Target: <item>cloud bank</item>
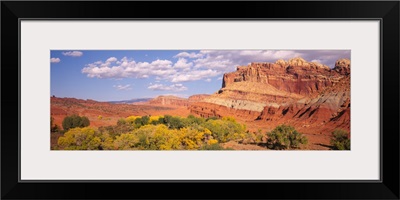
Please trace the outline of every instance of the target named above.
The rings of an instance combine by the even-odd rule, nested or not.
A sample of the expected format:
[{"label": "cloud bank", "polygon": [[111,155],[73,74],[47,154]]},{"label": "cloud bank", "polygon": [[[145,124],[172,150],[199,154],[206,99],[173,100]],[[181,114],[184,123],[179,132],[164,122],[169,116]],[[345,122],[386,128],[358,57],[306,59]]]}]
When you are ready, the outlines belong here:
[{"label": "cloud bank", "polygon": [[[157,80],[162,80],[173,83],[177,83],[200,80],[209,81],[213,78],[219,78],[225,73],[235,71],[236,67],[249,64],[251,62],[274,62],[279,59],[287,60],[299,56],[308,61],[314,61],[319,62],[328,66],[333,67],[336,60],[342,58],[350,58],[350,50],[204,50],[200,51],[181,51],[170,59],[158,59],[151,62],[144,62],[136,61],[131,58],[124,57],[119,60],[113,56],[103,61],[99,61],[88,64],[80,71],[91,78],[108,78],[112,79],[131,78],[146,78],[153,77]],[[149,87],[149,89],[158,90],[162,90],[183,91],[176,88],[178,84],[168,86],[156,84]],[[64,52],[63,55],[78,55],[77,51],[71,52]]]}]

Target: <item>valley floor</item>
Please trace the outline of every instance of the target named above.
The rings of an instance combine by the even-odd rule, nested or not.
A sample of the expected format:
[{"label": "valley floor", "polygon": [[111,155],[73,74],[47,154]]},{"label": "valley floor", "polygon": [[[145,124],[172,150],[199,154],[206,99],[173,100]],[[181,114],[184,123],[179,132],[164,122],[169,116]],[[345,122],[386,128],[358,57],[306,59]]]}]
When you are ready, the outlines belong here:
[{"label": "valley floor", "polygon": [[[91,127],[97,128],[103,126],[108,126],[115,125],[119,119],[134,115],[152,115],[150,116],[169,115],[187,117],[190,113],[189,108],[182,106],[151,106],[147,105],[142,109],[138,109],[142,105],[132,105],[136,110],[131,110],[127,109],[124,111],[116,112],[119,114],[114,114],[111,112],[102,112],[98,110],[85,109],[72,111],[75,113],[89,117]],[[329,133],[318,132],[311,129],[307,131],[307,128],[300,128],[299,131],[306,135],[309,141],[308,145],[303,150],[327,150],[331,149],[330,142],[331,137]],[[275,126],[267,122],[257,121],[245,121],[238,119],[236,120],[240,123],[246,124],[248,131],[257,133],[259,129],[263,133],[272,130]],[[252,144],[241,144],[231,141],[230,142],[222,144],[225,148],[231,148],[237,150],[268,150],[265,146]],[[62,127],[62,120],[66,117],[68,112],[64,112],[64,114],[53,114],[54,121],[58,126]],[[58,137],[63,135],[57,133],[51,135],[51,144],[53,150],[57,144]]]}]

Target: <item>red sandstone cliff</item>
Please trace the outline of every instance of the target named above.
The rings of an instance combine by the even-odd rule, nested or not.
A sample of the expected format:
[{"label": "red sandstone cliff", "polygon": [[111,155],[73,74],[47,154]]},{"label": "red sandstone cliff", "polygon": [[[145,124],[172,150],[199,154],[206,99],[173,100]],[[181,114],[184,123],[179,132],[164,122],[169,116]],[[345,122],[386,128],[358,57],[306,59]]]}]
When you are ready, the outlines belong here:
[{"label": "red sandstone cliff", "polygon": [[191,113],[202,117],[223,116],[234,116],[245,121],[262,121],[273,126],[284,123],[293,125],[299,128],[311,128],[321,132],[330,131],[335,128],[350,129],[350,60],[346,59],[340,59],[335,63],[335,67],[331,69],[327,66],[314,62],[308,62],[301,58],[294,58],[287,61],[279,60],[274,63],[252,63],[247,66],[239,66],[235,72],[225,74],[223,78],[222,88],[214,94],[190,106]]}]

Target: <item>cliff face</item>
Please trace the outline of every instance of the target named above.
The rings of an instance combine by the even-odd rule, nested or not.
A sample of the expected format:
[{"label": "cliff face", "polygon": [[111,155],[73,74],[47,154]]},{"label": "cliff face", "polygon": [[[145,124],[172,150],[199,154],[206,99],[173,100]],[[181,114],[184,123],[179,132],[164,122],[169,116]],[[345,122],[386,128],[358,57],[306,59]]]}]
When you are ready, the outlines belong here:
[{"label": "cliff face", "polygon": [[314,62],[308,62],[301,58],[294,58],[287,61],[279,60],[274,63],[252,63],[247,66],[239,66],[235,72],[224,74],[222,84],[222,88],[214,94],[190,106],[191,113],[199,116],[208,117],[214,116],[219,117],[228,115],[236,117],[245,121],[264,121],[274,126],[281,123],[291,124],[297,127],[310,127],[314,126],[319,128],[324,127],[338,127],[350,130],[350,60],[346,59],[340,59],[335,63],[335,67],[331,69],[327,66]]},{"label": "cliff face", "polygon": [[[254,82],[266,84],[274,87],[278,90],[301,95],[306,96],[330,86],[344,76],[341,73],[349,72],[350,65],[349,60],[345,59],[336,62],[336,67],[332,70],[327,66],[314,62],[308,62],[301,58],[294,58],[288,61],[279,60],[274,63],[252,63],[248,66],[242,66],[238,67],[236,72],[225,74],[223,78],[222,88],[228,87],[236,82]],[[348,64],[341,64],[348,60]]]}]

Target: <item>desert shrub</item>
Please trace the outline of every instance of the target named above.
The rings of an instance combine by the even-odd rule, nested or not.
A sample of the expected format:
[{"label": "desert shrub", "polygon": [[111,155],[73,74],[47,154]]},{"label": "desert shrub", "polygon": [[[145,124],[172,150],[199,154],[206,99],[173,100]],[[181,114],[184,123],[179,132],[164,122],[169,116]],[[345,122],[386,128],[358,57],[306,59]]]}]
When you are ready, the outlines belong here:
[{"label": "desert shrub", "polygon": [[155,120],[155,118],[152,118],[152,119],[148,116],[130,116],[125,119],[124,119],[127,124],[131,125],[136,128],[140,128],[140,127],[151,123],[152,121],[150,120]]},{"label": "desert shrub", "polygon": [[59,132],[60,132],[60,127],[56,124],[54,124],[54,119],[52,116],[50,119],[50,132],[54,133]]},{"label": "desert shrub", "polygon": [[67,131],[72,128],[81,127],[86,127],[90,125],[90,122],[88,118],[84,116],[81,117],[77,115],[72,115],[64,118],[62,123],[63,129]]},{"label": "desert shrub", "polygon": [[336,130],[332,132],[333,137],[330,142],[334,149],[337,150],[350,150],[350,141],[349,134],[347,131],[339,129]]},{"label": "desert shrub", "polygon": [[268,147],[274,149],[293,149],[300,148],[301,145],[305,145],[308,143],[308,139],[296,130],[295,129],[294,127],[286,125],[279,125],[274,129],[270,132],[267,133],[268,139]]},{"label": "desert shrub", "polygon": [[154,149],[154,148],[158,150],[174,150],[181,149],[181,132],[178,131],[180,130],[172,130],[168,129],[165,125],[157,125],[154,134],[150,139],[151,148]]},{"label": "desert shrub", "polygon": [[255,137],[255,141],[256,143],[260,143],[264,140],[262,140],[264,136],[263,134],[257,134]]},{"label": "desert shrub", "polygon": [[163,119],[163,124],[165,124],[168,128],[173,129],[179,129],[185,127],[185,125],[184,121],[181,117],[177,117],[168,115],[165,115]]},{"label": "desert shrub", "polygon": [[209,120],[205,122],[203,126],[212,132],[212,134],[213,138],[217,139],[220,143],[223,143],[232,140],[240,140],[245,138],[247,134],[245,133],[246,129],[246,127],[245,126],[238,123],[233,119],[231,118],[225,118],[227,119],[217,120]]},{"label": "desert shrub", "polygon": [[148,116],[142,116],[141,119],[141,125],[146,125],[150,123],[150,117]]},{"label": "desert shrub", "polygon": [[196,117],[192,115],[189,115],[185,120],[185,127],[197,125],[200,125],[204,123],[205,121],[205,119],[204,118]]},{"label": "desert shrub", "polygon": [[209,145],[217,144],[219,142],[217,140],[213,139],[209,139],[207,142],[208,146]]},{"label": "desert shrub", "polygon": [[127,122],[124,118],[120,118],[117,122],[117,126],[126,125],[127,123]]},{"label": "desert shrub", "polygon": [[150,116],[149,119],[149,124],[152,124],[154,122],[158,122],[158,121],[160,117],[161,116]]},{"label": "desert shrub", "polygon": [[119,150],[128,150],[135,149],[135,144],[136,144],[138,140],[136,136],[132,134],[128,134],[128,133],[126,134],[122,134],[119,136],[117,136],[114,142],[114,147]]},{"label": "desert shrub", "polygon": [[95,134],[95,130],[89,127],[81,128],[77,127],[79,128],[73,128],[66,132],[63,136],[58,139],[58,144],[62,149],[69,150],[96,150],[100,149],[101,143],[101,139],[97,136]]},{"label": "desert shrub", "polygon": [[216,143],[215,144],[211,144],[211,145],[208,144],[201,147],[200,150],[234,150],[231,148],[225,148],[220,145],[221,144]]},{"label": "desert shrub", "polygon": [[90,125],[90,121],[89,121],[88,117],[84,116],[81,117],[80,127],[86,127]]},{"label": "desert shrub", "polygon": [[137,116],[133,116],[123,119],[118,120],[117,124],[113,126],[109,126],[99,127],[97,132],[93,129],[77,128],[72,128],[62,137],[58,141],[60,149],[68,149],[87,150],[91,149],[106,150],[226,150],[218,143],[234,140],[238,141],[248,136],[245,126],[237,123],[235,119],[231,117],[206,121],[204,118],[199,118],[192,116],[185,118],[174,116],[166,115],[154,117],[145,116],[141,117]]},{"label": "desert shrub", "polygon": [[107,133],[103,133],[105,134],[100,134],[99,139],[100,137],[101,143],[101,147],[100,145],[99,149],[104,150],[113,150],[117,148],[114,145],[114,141],[112,137]]},{"label": "desert shrub", "polygon": [[126,122],[128,122],[130,124],[134,124],[135,120],[138,118],[140,118],[140,116],[130,116],[126,118]]},{"label": "desert shrub", "polygon": [[199,149],[204,145],[209,144],[213,144],[217,143],[217,140],[213,140],[211,136],[211,131],[205,128],[199,129],[194,129],[190,127],[187,127],[179,129],[169,129],[165,124],[160,124],[158,125],[146,125],[134,130],[130,133],[122,134],[116,137],[114,141],[114,147],[117,149],[127,149],[150,150],[195,150]]},{"label": "desert shrub", "polygon": [[51,128],[51,132],[56,133],[61,131],[59,126],[57,124],[53,124],[55,125]]},{"label": "desert shrub", "polygon": [[209,117],[205,120],[207,121],[212,120],[217,120],[219,119],[215,116],[211,116],[213,117]]},{"label": "desert shrub", "polygon": [[143,150],[151,149],[155,150],[158,148],[150,143],[156,129],[156,126],[152,125],[147,125],[149,126],[144,126],[138,129],[133,131],[132,134],[136,136],[138,140],[136,146],[138,149]]},{"label": "desert shrub", "polygon": [[223,117],[222,120],[227,121],[228,121],[236,123],[236,119],[235,118],[230,116],[225,116],[227,117]]},{"label": "desert shrub", "polygon": [[164,124],[164,118],[165,117],[161,116],[156,119],[158,120],[153,119],[155,120],[151,120],[150,118],[150,124],[154,125],[163,124]]},{"label": "desert shrub", "polygon": [[182,140],[181,138],[183,148],[186,149],[190,150],[199,149],[208,139],[210,135],[211,137],[211,131],[210,131],[207,129],[203,129],[202,131],[195,129],[188,127],[190,128],[183,128],[179,130],[181,132],[179,133],[182,138]]},{"label": "desert shrub", "polygon": [[88,127],[81,128],[77,127],[78,128],[73,128],[67,131],[63,136],[59,137],[57,144],[60,149],[71,150],[110,150],[115,149],[114,145],[113,140],[108,133],[101,133],[97,131],[92,128]]},{"label": "desert shrub", "polygon": [[114,139],[118,136],[124,133],[127,133],[135,129],[135,127],[134,126],[129,124],[130,123],[123,122],[123,120],[119,120],[119,124],[117,121],[117,125],[111,126],[102,126],[98,128],[98,131],[102,134],[106,133],[110,135],[110,137]]}]

